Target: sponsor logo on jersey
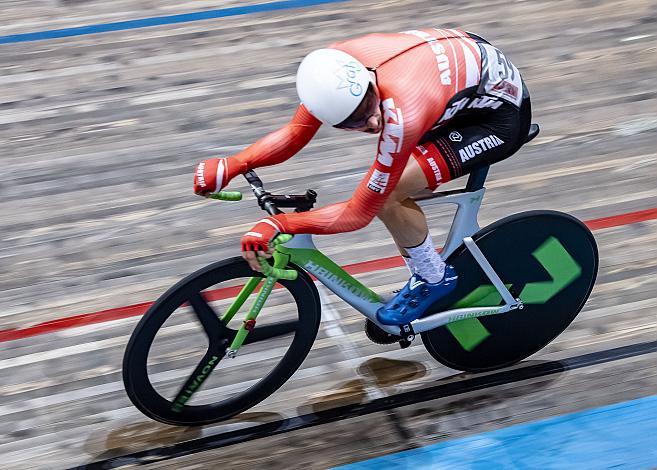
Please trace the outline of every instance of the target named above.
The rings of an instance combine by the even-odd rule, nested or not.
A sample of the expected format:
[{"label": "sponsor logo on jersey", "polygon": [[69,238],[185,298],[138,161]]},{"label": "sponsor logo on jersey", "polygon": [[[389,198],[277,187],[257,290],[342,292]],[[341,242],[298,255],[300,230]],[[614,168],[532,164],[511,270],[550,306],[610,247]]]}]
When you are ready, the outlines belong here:
[{"label": "sponsor logo on jersey", "polygon": [[202,188],[206,188],[206,183],[204,177],[204,175],[205,161],[199,163],[196,174],[198,183]]},{"label": "sponsor logo on jersey", "polygon": [[392,166],[393,160],[392,154],[400,152],[403,142],[403,116],[400,108],[396,108],[393,98],[388,98],[382,102],[384,126],[379,145],[379,151],[377,157],[377,161],[383,165],[388,167]]},{"label": "sponsor logo on jersey", "polygon": [[352,61],[341,63],[339,68],[336,70],[335,74],[338,79],[338,84],[337,89],[348,88],[350,93],[354,96],[360,96],[363,92],[363,88],[360,84],[356,82],[356,76],[361,70],[360,66],[353,60]]},{"label": "sponsor logo on jersey", "polygon": [[497,109],[504,103],[496,98],[485,96],[472,98],[467,97],[454,102],[447,108],[438,123],[441,124],[451,119],[460,111],[466,108],[469,109],[482,109],[486,108]]},{"label": "sponsor logo on jersey", "polygon": [[485,137],[459,150],[459,155],[463,163],[470,159],[486,151],[504,144],[505,143],[501,139],[494,135],[490,135],[487,137]]},{"label": "sponsor logo on jersey", "polygon": [[461,110],[465,108],[469,101],[469,98],[466,97],[451,104],[445,111],[442,117],[438,123],[442,123],[451,119]]},{"label": "sponsor logo on jersey", "polygon": [[449,58],[443,45],[438,40],[438,39],[423,31],[416,30],[404,31],[404,34],[414,35],[422,39],[429,44],[434,54],[435,54],[440,76],[441,82],[444,85],[450,85],[452,84]]},{"label": "sponsor logo on jersey", "polygon": [[449,139],[453,142],[461,142],[462,140],[462,136],[459,132],[455,131],[451,131],[449,135]]},{"label": "sponsor logo on jersey", "polygon": [[519,91],[517,86],[507,81],[501,81],[494,86],[491,91],[500,93],[508,96],[514,100],[518,99]]},{"label": "sponsor logo on jersey", "polygon": [[481,96],[483,97],[478,97],[473,99],[471,103],[467,106],[469,110],[470,109],[482,109],[486,108],[497,109],[504,103],[496,98],[485,96]]},{"label": "sponsor logo on jersey", "polygon": [[367,187],[371,190],[377,193],[384,193],[387,186],[390,175],[390,173],[381,172],[375,168],[369,180]]},{"label": "sponsor logo on jersey", "polygon": [[434,174],[435,179],[438,183],[442,181],[442,175],[438,166],[434,158],[430,157],[427,160]]}]

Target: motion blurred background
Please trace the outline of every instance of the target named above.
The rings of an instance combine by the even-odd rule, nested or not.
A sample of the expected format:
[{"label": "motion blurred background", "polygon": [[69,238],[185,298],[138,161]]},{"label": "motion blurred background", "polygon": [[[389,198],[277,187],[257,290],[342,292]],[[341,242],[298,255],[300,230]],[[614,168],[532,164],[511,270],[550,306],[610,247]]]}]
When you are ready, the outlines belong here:
[{"label": "motion blurred background", "polygon": [[[3,0],[0,6],[0,451],[2,468],[66,468],[281,418],[467,378],[434,362],[419,343],[407,350],[370,344],[362,332],[362,317],[323,290],[324,320],[316,347],[304,367],[318,367],[314,379],[294,379],[246,420],[200,429],[173,428],[151,422],[129,404],[122,387],[120,369],[124,346],[145,305],[183,276],[211,262],[239,254],[239,238],[262,214],[250,196],[238,204],[207,201],[192,194],[193,166],[205,158],[230,155],[289,121],[298,102],[294,85],[296,67],[306,53],[335,41],[364,34],[439,26],[472,31],[490,40],[518,66],[532,95],[535,122],[541,124],[541,135],[512,158],[492,167],[480,219],[482,226],[511,213],[532,209],[562,210],[590,223],[599,245],[601,265],[597,286],[580,316],[562,336],[530,360],[552,361],[656,340],[657,204],[657,3],[647,0],[427,1],[421,0],[294,2],[274,10],[257,1]],[[553,416],[654,395],[657,390],[653,352],[532,381],[522,381],[374,415],[169,460],[152,466],[254,468],[324,468]],[[374,156],[376,137],[324,128],[293,160],[258,172],[271,191],[299,193],[310,187],[318,191],[320,206],[349,198]],[[317,239],[318,246],[341,265],[358,263],[396,255],[392,241],[379,221],[360,231]],[[162,24],[122,23],[125,27],[78,29],[73,28],[244,6],[253,7],[219,18]],[[401,286],[404,268],[366,271],[357,277],[383,295]],[[441,244],[452,220],[448,211],[432,209],[428,214],[436,243]],[[627,468],[657,466],[654,448],[644,451],[655,458]],[[249,192],[244,180],[238,177],[229,188]],[[338,326],[345,336],[332,336],[327,330]],[[531,466],[532,459],[508,465]]]}]

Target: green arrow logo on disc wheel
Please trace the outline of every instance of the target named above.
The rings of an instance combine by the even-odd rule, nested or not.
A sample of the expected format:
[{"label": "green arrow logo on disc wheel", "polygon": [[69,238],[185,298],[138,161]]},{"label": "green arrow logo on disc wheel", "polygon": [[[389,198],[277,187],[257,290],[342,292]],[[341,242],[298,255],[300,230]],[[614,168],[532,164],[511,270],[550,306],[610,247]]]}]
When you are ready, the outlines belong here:
[{"label": "green arrow logo on disc wheel", "polygon": [[[552,278],[552,280],[527,284],[519,296],[525,304],[544,304],[564,289],[578,278],[582,271],[581,267],[572,257],[557,238],[551,236],[537,249],[532,254],[539,262]],[[447,328],[466,351],[472,351],[491,334],[477,318],[471,318],[447,324]],[[454,304],[452,308],[456,308],[499,305],[502,299],[493,285],[487,284],[478,287]]]}]

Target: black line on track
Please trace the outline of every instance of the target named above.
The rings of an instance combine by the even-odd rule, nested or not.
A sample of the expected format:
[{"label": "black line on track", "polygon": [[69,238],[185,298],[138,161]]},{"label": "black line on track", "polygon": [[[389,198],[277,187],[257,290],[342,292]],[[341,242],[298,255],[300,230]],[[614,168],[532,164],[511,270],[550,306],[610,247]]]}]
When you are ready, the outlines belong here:
[{"label": "black line on track", "polygon": [[163,446],[118,457],[110,458],[83,465],[75,468],[80,469],[113,469],[128,465],[144,465],[271,436],[370,414],[419,403],[502,385],[550,375],[577,369],[657,352],[657,340],[585,354],[557,361],[551,361],[483,375],[475,375],[466,379],[402,393],[392,396],[376,399],[368,403],[342,406],[336,408],[294,417],[188,441],[168,446]]}]

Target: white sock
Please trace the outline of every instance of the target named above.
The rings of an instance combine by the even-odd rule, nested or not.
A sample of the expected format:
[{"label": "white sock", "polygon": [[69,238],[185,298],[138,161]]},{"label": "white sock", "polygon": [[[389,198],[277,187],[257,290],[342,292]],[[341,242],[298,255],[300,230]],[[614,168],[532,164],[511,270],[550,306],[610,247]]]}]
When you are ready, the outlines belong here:
[{"label": "white sock", "polygon": [[443,279],[446,265],[442,258],[437,252],[433,244],[430,233],[421,244],[415,247],[405,248],[410,257],[414,272],[430,283],[435,283],[439,282]]},{"label": "white sock", "polygon": [[415,267],[412,258],[405,256],[402,255],[402,257],[411,275],[415,274]]}]

